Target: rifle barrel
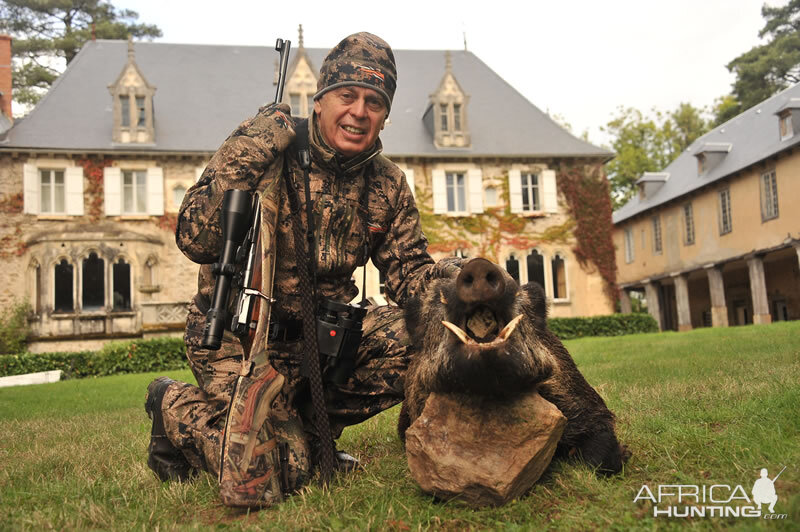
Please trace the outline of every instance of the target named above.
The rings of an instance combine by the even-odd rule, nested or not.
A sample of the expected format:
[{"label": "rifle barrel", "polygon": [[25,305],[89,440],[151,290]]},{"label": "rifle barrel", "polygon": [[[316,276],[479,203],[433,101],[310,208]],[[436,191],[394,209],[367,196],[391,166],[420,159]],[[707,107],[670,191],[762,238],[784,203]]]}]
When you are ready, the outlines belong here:
[{"label": "rifle barrel", "polygon": [[289,53],[291,45],[291,41],[278,38],[276,42],[275,50],[280,53],[279,70],[279,76],[275,98],[275,103],[278,103],[282,101],[286,75],[288,65]]}]

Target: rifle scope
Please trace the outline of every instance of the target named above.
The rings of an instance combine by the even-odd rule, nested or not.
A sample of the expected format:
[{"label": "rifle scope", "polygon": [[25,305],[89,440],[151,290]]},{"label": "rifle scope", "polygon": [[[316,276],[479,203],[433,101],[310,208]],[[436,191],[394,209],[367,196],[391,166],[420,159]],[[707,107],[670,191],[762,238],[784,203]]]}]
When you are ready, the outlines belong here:
[{"label": "rifle scope", "polygon": [[225,192],[223,202],[221,217],[222,234],[224,243],[220,262],[215,263],[212,267],[212,272],[216,277],[216,281],[210,309],[207,314],[202,345],[205,349],[216,350],[220,348],[224,330],[231,320],[231,316],[227,309],[231,285],[235,270],[235,263],[237,250],[242,244],[248,230],[251,216],[252,197],[250,192],[242,190],[230,189]]}]

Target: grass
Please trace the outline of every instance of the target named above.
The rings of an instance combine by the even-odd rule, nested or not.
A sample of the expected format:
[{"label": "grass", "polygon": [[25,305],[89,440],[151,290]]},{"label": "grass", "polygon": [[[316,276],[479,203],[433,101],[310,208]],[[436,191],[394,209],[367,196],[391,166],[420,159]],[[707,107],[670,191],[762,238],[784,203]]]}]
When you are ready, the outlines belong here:
[{"label": "grass", "polygon": [[[559,530],[702,529],[798,529],[800,519],[800,321],[768,325],[567,341],[567,345],[584,374],[618,415],[618,435],[634,454],[621,475],[602,480],[581,464],[556,462],[526,497],[499,508],[472,510],[458,502],[440,503],[422,493],[408,474],[405,457],[395,432],[397,407],[345,432],[338,446],[361,458],[365,471],[337,479],[326,490],[312,485],[275,508],[249,513],[224,508],[218,501],[215,479],[205,473],[191,484],[160,484],[144,464],[150,426],[143,409],[145,387],[156,374],[125,375],[0,390],[0,529],[104,529],[145,530],[196,529],[357,529],[388,530],[445,529]],[[742,485],[748,495],[761,467],[768,467],[772,477],[784,466],[788,466],[775,485],[779,498],[775,512],[788,514],[784,521],[722,518],[654,519],[651,502],[632,502],[643,483],[655,491],[659,484]],[[173,378],[192,381],[189,371],[172,373]]]}]

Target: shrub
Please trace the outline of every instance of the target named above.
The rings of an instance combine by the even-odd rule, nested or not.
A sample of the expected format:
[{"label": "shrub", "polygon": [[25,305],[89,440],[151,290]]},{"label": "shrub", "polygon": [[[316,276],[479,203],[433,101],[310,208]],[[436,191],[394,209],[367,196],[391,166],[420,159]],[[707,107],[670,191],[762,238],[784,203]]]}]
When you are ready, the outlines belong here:
[{"label": "shrub", "polygon": [[177,338],[156,338],[147,340],[137,340],[125,342],[112,342],[106,345],[98,352],[62,352],[35,354],[29,353],[10,355],[0,355],[0,376],[15,375],[60,369],[63,373],[62,379],[81,378],[93,376],[101,376],[125,373],[134,373],[180,369],[187,367],[184,342]]},{"label": "shrub", "polygon": [[658,332],[658,325],[654,318],[648,314],[638,313],[630,314],[615,314],[603,316],[567,318],[552,318],[548,320],[548,325],[551,331],[563,340],[592,336],[613,336],[651,332]]},{"label": "shrub", "polygon": [[6,308],[0,317],[0,354],[13,353],[20,353],[26,351],[26,341],[30,333],[30,327],[27,320],[27,316],[31,311],[30,305],[26,302],[22,303],[15,303]]}]

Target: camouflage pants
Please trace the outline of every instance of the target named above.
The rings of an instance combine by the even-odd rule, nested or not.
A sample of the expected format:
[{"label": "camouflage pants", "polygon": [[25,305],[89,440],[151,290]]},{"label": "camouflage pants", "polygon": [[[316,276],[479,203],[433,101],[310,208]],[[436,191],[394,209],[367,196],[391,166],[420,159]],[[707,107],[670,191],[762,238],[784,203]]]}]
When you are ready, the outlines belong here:
[{"label": "camouflage pants", "polygon": [[[241,368],[242,352],[240,344],[234,337],[226,337],[219,352],[200,349],[205,316],[191,303],[185,338],[190,365],[198,384],[174,383],[167,390],[162,405],[165,428],[170,441],[181,450],[193,467],[218,475],[223,430],[234,384]],[[357,424],[402,401],[404,397],[404,378],[412,354],[404,326],[401,310],[396,307],[378,307],[368,310],[363,326],[364,332],[353,373],[343,386],[327,384],[325,390],[326,402],[333,437],[338,439],[344,427]],[[273,404],[273,414],[278,417],[278,432],[282,424],[294,433],[282,435],[288,440],[305,439],[305,434],[298,434],[296,427],[304,427],[306,431],[313,432],[309,419],[311,411],[307,379],[301,376],[301,341],[270,345],[270,363],[286,378],[283,388]],[[293,452],[308,452],[305,440],[291,446]],[[309,462],[308,456],[294,456],[291,462],[301,464]],[[299,485],[304,479],[298,478]]]}]

